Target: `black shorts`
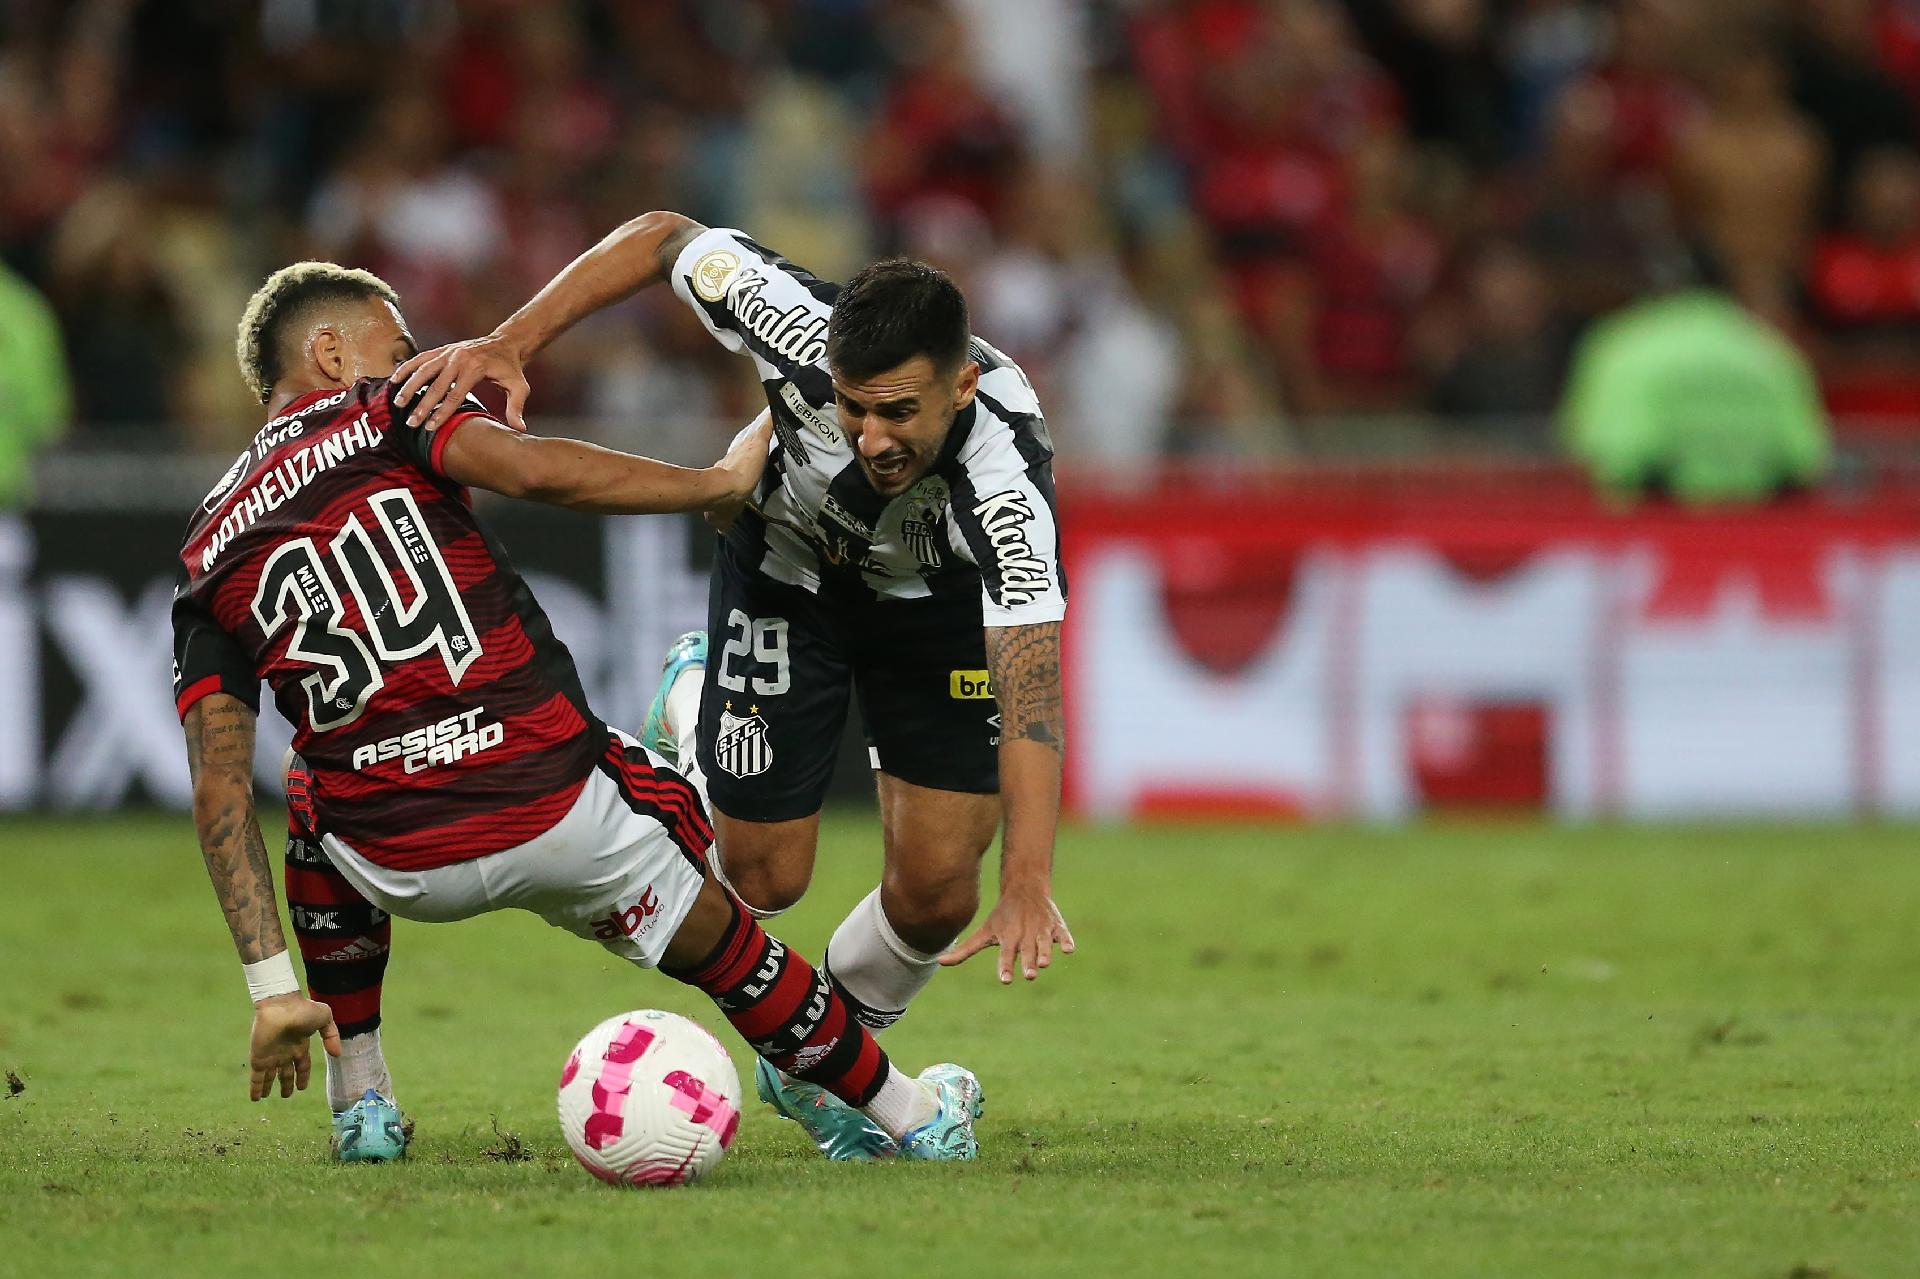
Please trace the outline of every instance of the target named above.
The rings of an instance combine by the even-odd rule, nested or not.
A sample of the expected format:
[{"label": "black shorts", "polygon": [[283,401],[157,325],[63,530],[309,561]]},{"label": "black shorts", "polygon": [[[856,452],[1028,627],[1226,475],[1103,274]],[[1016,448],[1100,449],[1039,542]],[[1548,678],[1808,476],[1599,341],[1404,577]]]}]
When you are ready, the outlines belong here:
[{"label": "black shorts", "polygon": [[977,593],[877,602],[819,596],[743,568],[724,539],[717,548],[709,599],[709,662],[701,704],[697,746],[714,808],[730,817],[755,821],[787,821],[819,811],[830,783],[852,690],[856,690],[873,768],[922,787],[969,793],[998,792],[999,717],[986,669],[981,601]]}]

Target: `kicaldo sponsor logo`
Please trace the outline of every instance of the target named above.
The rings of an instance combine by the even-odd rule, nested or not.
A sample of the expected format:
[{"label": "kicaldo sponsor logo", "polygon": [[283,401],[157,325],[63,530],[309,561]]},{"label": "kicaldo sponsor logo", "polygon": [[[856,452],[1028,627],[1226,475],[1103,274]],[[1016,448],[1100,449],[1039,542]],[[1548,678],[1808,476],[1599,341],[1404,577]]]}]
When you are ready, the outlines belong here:
[{"label": "kicaldo sponsor logo", "polygon": [[811,305],[811,299],[783,308],[767,301],[762,295],[770,280],[759,268],[749,267],[734,273],[726,286],[725,303],[744,327],[776,353],[802,365],[816,364],[825,357],[828,317],[824,309]]},{"label": "kicaldo sponsor logo", "polygon": [[603,918],[593,921],[595,940],[608,941],[615,940],[623,935],[629,938],[638,938],[649,928],[661,909],[661,902],[650,886],[634,905],[624,908],[616,907]]},{"label": "kicaldo sponsor logo", "polygon": [[423,727],[356,748],[351,765],[357,770],[398,759],[402,762],[403,771],[411,775],[430,768],[454,763],[493,748],[504,740],[504,727],[497,722],[479,723],[486,712],[484,706],[476,708]]},{"label": "kicaldo sponsor logo", "polygon": [[972,508],[992,548],[997,568],[996,599],[1002,607],[1012,607],[1027,604],[1047,593],[1052,584],[1048,563],[1036,556],[1029,539],[1029,530],[1036,518],[1034,510],[1023,493],[1017,490],[1006,490],[989,497]]}]

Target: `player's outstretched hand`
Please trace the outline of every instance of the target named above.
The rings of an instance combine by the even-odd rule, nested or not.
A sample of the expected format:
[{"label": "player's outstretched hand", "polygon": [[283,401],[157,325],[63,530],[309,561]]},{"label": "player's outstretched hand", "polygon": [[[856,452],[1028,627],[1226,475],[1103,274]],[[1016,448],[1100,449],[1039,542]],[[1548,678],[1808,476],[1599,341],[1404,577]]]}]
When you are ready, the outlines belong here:
[{"label": "player's outstretched hand", "polygon": [[438,429],[463,404],[464,396],[491,380],[507,390],[506,424],[522,433],[527,429],[522,412],[530,390],[521,353],[503,337],[492,335],[448,345],[416,354],[396,368],[392,379],[399,384],[397,402],[407,410],[406,425],[428,430]]},{"label": "player's outstretched hand", "polygon": [[979,928],[940,957],[941,965],[957,966],[989,946],[999,946],[999,981],[1010,985],[1017,965],[1028,982],[1036,979],[1040,970],[1049,967],[1056,942],[1063,954],[1072,954],[1076,945],[1064,919],[1046,888],[1004,889],[989,916]]},{"label": "player's outstretched hand", "polygon": [[704,510],[706,521],[720,531],[725,532],[740,511],[750,501],[763,473],[772,434],[772,419],[769,411],[763,411],[748,428],[737,436],[726,454],[714,467],[728,477],[729,484],[725,497]]},{"label": "player's outstretched hand", "polygon": [[308,1086],[311,1068],[308,1042],[313,1034],[320,1033],[325,1050],[332,1056],[340,1056],[342,1042],[330,1008],[296,992],[264,999],[256,1004],[251,1037],[250,1065],[251,1069],[250,1100],[257,1101],[269,1095],[277,1079],[282,1097],[290,1097],[296,1089],[304,1090]]}]

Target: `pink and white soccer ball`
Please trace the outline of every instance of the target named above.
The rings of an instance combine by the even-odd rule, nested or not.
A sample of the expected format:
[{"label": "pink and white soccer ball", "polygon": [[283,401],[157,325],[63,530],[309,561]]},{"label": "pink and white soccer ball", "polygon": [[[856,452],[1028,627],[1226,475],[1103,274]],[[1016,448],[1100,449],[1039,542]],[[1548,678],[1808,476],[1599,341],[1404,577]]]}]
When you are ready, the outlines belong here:
[{"label": "pink and white soccer ball", "polygon": [[682,1185],[713,1170],[737,1133],[742,1090],[732,1060],[718,1041],[698,1023],[672,1013],[649,1009],[624,1013],[600,1023],[581,1040],[567,1060],[559,1080],[558,1109],[562,1131],[578,1162],[597,1178],[615,1185]]}]

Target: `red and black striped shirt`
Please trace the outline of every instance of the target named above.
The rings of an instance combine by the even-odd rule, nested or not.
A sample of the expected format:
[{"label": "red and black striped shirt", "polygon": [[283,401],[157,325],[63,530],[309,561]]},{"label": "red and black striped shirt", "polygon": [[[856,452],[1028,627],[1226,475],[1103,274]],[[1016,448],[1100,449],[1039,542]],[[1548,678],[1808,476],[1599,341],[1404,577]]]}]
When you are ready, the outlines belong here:
[{"label": "red and black striped shirt", "polygon": [[476,405],[430,435],[404,426],[387,380],[368,379],[347,389],[306,395],[266,425],[193,515],[181,554],[185,574],[173,606],[176,700],[181,715],[209,692],[227,692],[258,708],[259,681],[266,679],[312,773],[316,829],[340,837],[377,865],[420,870],[463,861],[522,844],[560,821],[608,746],[608,732],[588,708],[573,662],[525,583],[471,511],[465,491],[441,473],[441,456],[454,430],[480,414]]}]

